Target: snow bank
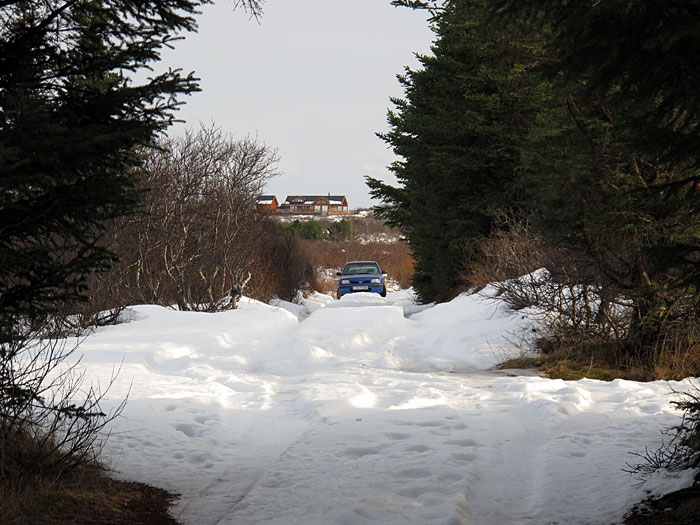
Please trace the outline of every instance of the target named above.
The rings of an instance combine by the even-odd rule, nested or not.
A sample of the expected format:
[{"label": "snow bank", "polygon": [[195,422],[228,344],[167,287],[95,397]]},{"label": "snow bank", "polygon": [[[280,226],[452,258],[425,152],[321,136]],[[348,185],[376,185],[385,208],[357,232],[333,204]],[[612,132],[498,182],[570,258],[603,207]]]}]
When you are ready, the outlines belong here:
[{"label": "snow bank", "polygon": [[645,487],[622,470],[636,453],[661,442],[660,428],[676,423],[680,416],[668,406],[670,388],[683,389],[685,384],[548,380],[540,377],[509,377],[487,371],[503,358],[520,354],[518,339],[532,332],[530,321],[479,295],[463,295],[444,305],[415,306],[411,291],[400,291],[383,298],[372,294],[353,294],[336,301],[320,293],[297,304],[276,301],[272,306],[245,299],[238,310],[216,314],[180,312],[153,306],[133,307],[131,322],[98,330],[81,345],[88,378],[105,385],[116,364],[124,363],[106,405],[115,405],[131,390],[123,416],[114,422],[106,451],[121,477],[149,482],[182,494],[173,514],[184,523],[200,524],[465,523],[487,524],[608,523],[618,522],[628,508],[648,495],[690,485],[690,474],[657,477]]}]

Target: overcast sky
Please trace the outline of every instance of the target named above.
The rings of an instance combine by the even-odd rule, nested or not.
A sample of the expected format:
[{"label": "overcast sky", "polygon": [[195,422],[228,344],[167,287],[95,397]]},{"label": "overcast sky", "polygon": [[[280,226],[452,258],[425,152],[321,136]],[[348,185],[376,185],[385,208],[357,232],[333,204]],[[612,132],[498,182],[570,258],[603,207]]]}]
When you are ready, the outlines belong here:
[{"label": "overcast sky", "polygon": [[[202,92],[186,98],[186,105],[177,113],[187,127],[196,127],[199,122],[214,123],[237,136],[251,135],[279,151],[282,175],[269,183],[266,191],[281,200],[292,194],[345,194],[351,208],[372,206],[363,177],[367,175],[391,182],[396,181],[386,168],[396,157],[374,133],[387,130],[386,113],[391,106],[389,97],[404,95],[396,77],[406,66],[417,67],[414,53],[427,53],[434,35],[428,28],[425,13],[391,6],[389,0],[267,0],[259,25],[242,11],[233,11],[231,0],[218,0],[215,5],[207,6],[199,19],[199,32],[177,43],[175,50],[164,55],[163,65],[195,71],[201,79]],[[183,131],[181,125],[172,130],[171,135]]]}]

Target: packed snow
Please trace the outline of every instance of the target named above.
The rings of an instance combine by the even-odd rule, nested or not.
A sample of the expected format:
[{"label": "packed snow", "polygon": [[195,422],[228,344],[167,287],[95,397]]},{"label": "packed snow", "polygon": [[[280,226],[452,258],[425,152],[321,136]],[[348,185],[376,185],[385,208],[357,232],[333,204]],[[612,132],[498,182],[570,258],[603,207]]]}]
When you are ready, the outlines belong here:
[{"label": "packed snow", "polygon": [[691,485],[693,473],[659,474],[643,483],[622,470],[638,459],[633,454],[661,444],[661,429],[678,423],[680,416],[669,404],[671,388],[683,390],[688,384],[553,380],[494,369],[498,363],[523,351],[517,344],[532,333],[532,320],[482,295],[463,295],[448,303],[424,306],[415,304],[410,290],[381,296],[363,293],[346,296],[339,301],[319,294],[298,304],[279,301],[271,305],[244,299],[238,310],[221,313],[182,312],[151,305],[130,308],[127,322],[95,330],[80,346],[88,381],[106,385],[116,366],[122,368],[102,408],[115,407],[128,393],[128,402],[121,416],[113,422],[105,453],[118,477],[146,482],[181,494],[171,513],[184,524],[555,524],[598,524],[619,522],[631,506],[647,497]]}]

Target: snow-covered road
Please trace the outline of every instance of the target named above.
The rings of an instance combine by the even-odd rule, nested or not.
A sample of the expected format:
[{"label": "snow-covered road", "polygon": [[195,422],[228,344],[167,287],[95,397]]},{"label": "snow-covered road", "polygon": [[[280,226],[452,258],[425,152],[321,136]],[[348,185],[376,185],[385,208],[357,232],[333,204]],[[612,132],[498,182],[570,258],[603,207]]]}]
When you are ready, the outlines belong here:
[{"label": "snow-covered road", "polygon": [[130,322],[97,330],[79,347],[90,379],[106,384],[115,363],[124,362],[106,405],[115,405],[131,390],[124,415],[112,424],[112,434],[106,450],[119,476],[159,485],[182,495],[172,513],[185,524],[365,524],[445,523],[487,524],[615,523],[631,506],[648,495],[691,485],[691,472],[675,477],[657,475],[643,485],[622,470],[637,452],[661,443],[660,429],[680,420],[669,404],[670,388],[684,389],[682,384],[550,380],[535,376],[512,376],[489,368],[519,351],[512,343],[532,329],[528,320],[483,297],[463,295],[449,303],[427,308],[414,305],[409,291],[401,291],[385,298],[361,293],[336,301],[321,295],[300,305],[282,303],[272,306],[246,300],[237,311],[214,314],[179,312],[154,306],[133,307]]}]

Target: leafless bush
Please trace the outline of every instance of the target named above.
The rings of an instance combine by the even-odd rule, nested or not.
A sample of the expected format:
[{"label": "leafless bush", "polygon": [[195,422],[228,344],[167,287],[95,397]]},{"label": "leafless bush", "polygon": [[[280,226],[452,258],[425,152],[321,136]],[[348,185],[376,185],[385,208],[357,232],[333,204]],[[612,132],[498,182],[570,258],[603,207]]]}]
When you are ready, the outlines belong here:
[{"label": "leafless bush", "polygon": [[387,226],[383,220],[368,216],[369,217],[357,218],[352,219],[353,224],[358,238],[361,242],[393,242],[401,237],[401,232],[395,228]]},{"label": "leafless bush", "polygon": [[317,285],[310,254],[302,247],[302,241],[291,232],[284,230],[274,220],[267,220],[262,223],[261,236],[257,239],[258,247],[256,259],[247,295],[253,298],[266,302],[275,297],[290,301],[295,300],[299,293],[305,294],[315,289]]},{"label": "leafless bush", "polygon": [[53,322],[56,326],[54,332],[56,336],[70,336],[79,337],[96,327],[111,325],[118,323],[127,307],[130,303],[125,299],[125,292],[120,288],[119,271],[112,270],[99,274],[92,274],[86,277],[86,285],[85,300],[71,305],[70,309],[66,309],[60,316],[56,316]]},{"label": "leafless bush", "polygon": [[465,281],[476,284],[477,289],[492,283],[498,283],[498,293],[507,304],[515,310],[533,307],[541,319],[543,334],[556,339],[566,339],[586,337],[602,337],[607,340],[618,341],[624,337],[630,314],[630,305],[619,292],[613,290],[609,283],[600,282],[600,277],[586,271],[590,265],[586,261],[577,259],[575,253],[549,245],[526,221],[506,216],[500,228],[486,240],[479,250],[481,257],[475,261],[465,260]]},{"label": "leafless bush", "polygon": [[94,466],[105,437],[101,432],[106,425],[120,414],[126,401],[107,414],[102,411],[100,404],[119,371],[115,371],[109,384],[102,390],[86,385],[79,361],[70,362],[76,350],[64,339],[45,339],[46,331],[55,332],[55,325],[17,327],[11,341],[0,345],[0,478],[20,483],[38,474],[57,477],[77,467]]},{"label": "leafless bush", "polygon": [[538,232],[524,221],[506,218],[501,227],[480,247],[481,259],[465,261],[465,281],[475,283],[477,290],[491,283],[496,289],[496,293],[514,310],[530,309],[528,314],[539,318],[538,347],[544,354],[560,360],[614,368],[638,378],[657,378],[678,379],[700,373],[700,330],[697,316],[681,301],[667,309],[669,320],[656,340],[650,341],[637,338],[631,328],[639,305],[627,298],[625,292],[608,279],[582,253],[548,244]]},{"label": "leafless bush", "polygon": [[145,168],[141,174],[144,193],[144,213],[116,221],[104,242],[119,257],[111,270],[89,285],[90,302],[78,309],[79,316],[73,318],[75,323],[110,322],[117,320],[125,304],[147,304],[174,305],[183,310],[216,311],[235,307],[243,294],[266,302],[274,296],[292,301],[300,291],[304,293],[316,286],[310,255],[297,238],[282,229],[276,221],[257,210],[256,199],[269,179],[276,175],[277,156],[275,152],[249,138],[237,140],[215,128],[203,128],[180,139],[163,142],[161,149],[144,152]]},{"label": "leafless bush", "polygon": [[491,283],[502,282],[525,275],[545,266],[545,248],[543,239],[533,229],[526,220],[513,217],[509,215],[503,215],[493,234],[478,248],[479,257],[474,260],[471,256],[472,249],[464,248],[460,257],[462,264],[462,280],[479,289],[484,287]]},{"label": "leafless bush", "polygon": [[[649,362],[653,370],[654,377],[678,380],[688,377],[695,377],[700,376],[700,319],[694,316],[690,316],[682,322],[677,322],[666,330],[648,352],[639,357]],[[700,441],[697,446],[700,450]]]},{"label": "leafless bush", "polygon": [[215,127],[203,127],[196,132],[186,133],[183,138],[164,141],[160,149],[146,152],[142,181],[146,193],[144,213],[116,224],[115,251],[120,258],[121,286],[131,297],[131,302],[177,305],[179,309],[214,311],[235,307],[251,281],[263,228],[263,220],[256,208],[256,197],[270,178],[277,175],[276,166],[278,159],[276,152],[250,138],[235,139]]}]

